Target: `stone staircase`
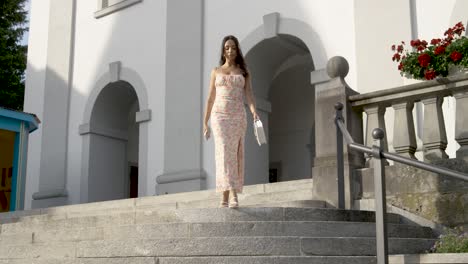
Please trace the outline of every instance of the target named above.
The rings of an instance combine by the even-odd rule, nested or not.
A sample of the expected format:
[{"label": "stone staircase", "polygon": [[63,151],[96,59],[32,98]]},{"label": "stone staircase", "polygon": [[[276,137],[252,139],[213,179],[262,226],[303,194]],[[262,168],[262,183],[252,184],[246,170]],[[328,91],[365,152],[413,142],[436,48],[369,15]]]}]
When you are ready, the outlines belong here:
[{"label": "stone staircase", "polygon": [[[183,264],[187,263],[196,264],[248,264],[343,263],[360,264],[375,263],[375,234],[374,213],[369,211],[337,210],[328,206],[325,202],[313,200],[311,179],[291,182],[247,186],[240,197],[241,209],[216,208],[220,197],[213,191],[204,191],[85,204],[0,214],[0,264],[105,264]],[[388,214],[389,249],[391,254],[421,253],[430,248],[434,242],[434,236],[430,228],[401,224],[400,215]]]}]

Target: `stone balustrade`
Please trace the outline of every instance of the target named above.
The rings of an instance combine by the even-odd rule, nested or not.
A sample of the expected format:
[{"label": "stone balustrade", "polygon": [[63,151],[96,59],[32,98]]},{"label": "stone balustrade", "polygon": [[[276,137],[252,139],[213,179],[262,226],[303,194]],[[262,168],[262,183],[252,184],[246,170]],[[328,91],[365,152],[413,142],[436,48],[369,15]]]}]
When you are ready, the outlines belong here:
[{"label": "stone balustrade", "polygon": [[[393,143],[393,147],[398,154],[415,159],[416,143],[415,129],[412,111],[416,102],[421,102],[424,106],[423,136],[422,136],[424,156],[424,160],[428,162],[448,158],[445,150],[447,146],[447,137],[442,109],[442,104],[445,97],[454,97],[456,101],[455,132],[455,140],[461,145],[456,154],[456,158],[468,161],[468,72],[455,76],[433,80],[370,93],[349,96],[349,102],[354,110],[366,112],[367,116],[366,140],[365,144],[369,146],[373,144],[371,133],[374,128],[379,127],[386,130],[384,115],[388,107],[394,108]],[[383,147],[388,152],[388,145],[386,140]]]},{"label": "stone balustrade", "polygon": [[[390,144],[398,154],[411,158],[421,157],[419,151],[415,157],[416,147],[422,145],[424,162],[430,162],[446,168],[462,172],[468,172],[468,73],[369,93],[361,94],[349,87],[345,80],[349,67],[345,58],[337,56],[328,61],[326,71],[331,79],[315,84],[315,141],[316,155],[312,172],[314,181],[313,192],[316,198],[324,200],[332,206],[338,206],[337,161],[338,138],[333,135],[337,129],[334,121],[336,112],[334,107],[337,102],[343,103],[342,114],[344,125],[356,143],[362,143],[368,146],[373,144],[371,133],[374,128],[393,128],[393,137],[387,133],[383,145],[384,151],[388,151]],[[468,182],[426,171],[401,164],[395,163],[396,166],[385,166],[387,202],[396,207],[443,226],[465,226],[468,221]],[[356,209],[354,201],[374,198],[373,168],[364,162],[363,155],[348,148],[345,142],[343,146],[344,168],[344,195],[346,208]],[[455,101],[455,116],[445,117],[450,123],[450,127],[455,124],[455,135],[451,135],[460,145],[456,153],[456,158],[447,159],[446,147],[456,148],[448,145],[446,129],[449,125],[445,123],[442,108],[443,101],[452,96],[451,101]],[[424,106],[423,123],[417,126],[424,128],[417,142],[413,117],[414,104]],[[390,124],[392,115],[387,113],[389,119],[385,120],[386,110],[394,109],[394,124]],[[367,116],[367,125],[364,129],[364,112]]]}]

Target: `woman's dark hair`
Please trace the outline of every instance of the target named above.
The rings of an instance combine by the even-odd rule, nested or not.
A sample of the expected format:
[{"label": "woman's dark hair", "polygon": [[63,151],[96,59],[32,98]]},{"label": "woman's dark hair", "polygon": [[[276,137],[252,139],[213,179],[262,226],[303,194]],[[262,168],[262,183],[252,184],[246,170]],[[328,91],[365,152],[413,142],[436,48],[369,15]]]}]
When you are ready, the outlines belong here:
[{"label": "woman's dark hair", "polygon": [[222,42],[221,49],[220,59],[219,63],[221,67],[226,61],[226,60],[224,56],[224,52],[225,46],[224,48],[225,43],[229,40],[233,40],[237,48],[237,55],[235,59],[236,64],[238,65],[243,72],[242,75],[245,77],[247,77],[249,73],[248,73],[245,61],[239,43],[238,39],[234,36],[233,35],[229,35],[225,37],[224,37]]}]

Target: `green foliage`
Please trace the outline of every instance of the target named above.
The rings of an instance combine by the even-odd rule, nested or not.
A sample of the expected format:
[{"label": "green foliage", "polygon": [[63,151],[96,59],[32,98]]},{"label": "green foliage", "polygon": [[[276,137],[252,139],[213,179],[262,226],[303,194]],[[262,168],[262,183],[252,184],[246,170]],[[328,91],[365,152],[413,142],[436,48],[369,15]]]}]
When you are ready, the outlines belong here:
[{"label": "green foliage", "polygon": [[458,229],[453,229],[449,230],[445,235],[441,235],[431,250],[431,252],[438,253],[468,253],[468,233],[463,231],[464,230],[460,228],[456,228]]},{"label": "green foliage", "polygon": [[468,38],[461,35],[465,29],[462,23],[460,22],[453,27],[448,29],[444,34],[445,38],[441,39],[432,39],[430,43],[424,40],[417,39],[410,41],[411,51],[405,49],[405,44],[402,40],[401,45],[393,45],[391,50],[396,51],[391,60],[399,62],[398,69],[402,76],[417,79],[425,80],[430,80],[439,76],[446,77],[452,69],[457,69],[461,70],[468,69]]},{"label": "green foliage", "polygon": [[24,97],[24,74],[26,66],[26,61],[27,47],[20,44],[21,39],[23,35],[28,29],[26,26],[27,20],[27,13],[24,8],[26,0],[1,0],[0,5],[0,106],[20,110],[22,109]]}]

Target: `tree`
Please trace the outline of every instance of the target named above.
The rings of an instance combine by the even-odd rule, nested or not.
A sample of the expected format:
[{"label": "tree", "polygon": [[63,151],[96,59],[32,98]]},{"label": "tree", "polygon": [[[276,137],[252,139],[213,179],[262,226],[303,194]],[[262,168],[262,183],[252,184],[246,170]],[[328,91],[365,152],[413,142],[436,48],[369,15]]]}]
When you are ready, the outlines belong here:
[{"label": "tree", "polygon": [[20,44],[21,39],[23,35],[28,29],[26,26],[27,20],[27,11],[25,11],[25,4],[26,0],[1,0],[0,5],[0,106],[18,110],[22,110],[24,97],[24,88],[27,47]]}]

